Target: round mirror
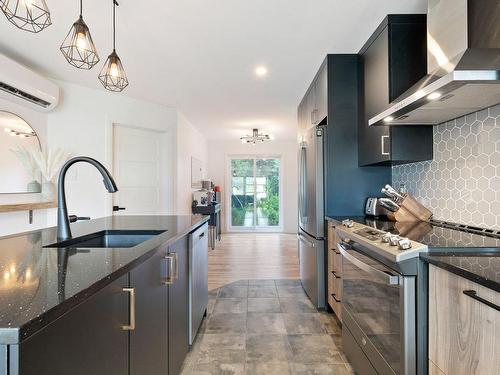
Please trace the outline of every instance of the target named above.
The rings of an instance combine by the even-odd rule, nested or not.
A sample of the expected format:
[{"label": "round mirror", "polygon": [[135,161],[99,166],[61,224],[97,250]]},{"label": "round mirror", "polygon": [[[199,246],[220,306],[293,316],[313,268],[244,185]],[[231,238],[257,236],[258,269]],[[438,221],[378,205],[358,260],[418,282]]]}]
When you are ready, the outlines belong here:
[{"label": "round mirror", "polygon": [[14,114],[0,110],[0,194],[25,193],[41,193],[41,174],[33,163],[30,154],[31,151],[41,149],[40,141],[36,133],[30,125],[20,117]]}]

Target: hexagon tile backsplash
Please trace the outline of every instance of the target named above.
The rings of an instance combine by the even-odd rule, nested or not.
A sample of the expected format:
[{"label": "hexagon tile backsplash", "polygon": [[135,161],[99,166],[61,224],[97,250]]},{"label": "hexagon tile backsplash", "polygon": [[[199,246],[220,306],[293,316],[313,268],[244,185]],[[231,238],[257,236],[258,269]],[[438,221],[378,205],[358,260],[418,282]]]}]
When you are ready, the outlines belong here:
[{"label": "hexagon tile backsplash", "polygon": [[432,210],[436,219],[491,228],[500,229],[500,104],[493,107],[444,123],[434,127],[434,160],[393,167],[393,186],[398,189],[403,182],[406,186],[407,190]]}]

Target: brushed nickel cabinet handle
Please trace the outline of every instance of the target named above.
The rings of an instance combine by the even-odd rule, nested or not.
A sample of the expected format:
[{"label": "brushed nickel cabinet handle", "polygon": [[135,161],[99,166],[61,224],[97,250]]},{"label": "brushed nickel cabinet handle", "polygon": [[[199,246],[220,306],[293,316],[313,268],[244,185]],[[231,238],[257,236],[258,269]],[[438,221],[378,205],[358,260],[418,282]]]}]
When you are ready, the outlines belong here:
[{"label": "brushed nickel cabinet handle", "polygon": [[135,288],[123,288],[122,290],[129,293],[129,310],[130,314],[129,319],[129,325],[123,325],[122,328],[123,330],[130,331],[135,330],[136,322],[136,310],[135,312],[136,305],[135,292]]},{"label": "brushed nickel cabinet handle", "polygon": [[167,275],[163,278],[162,283],[164,285],[172,285],[178,278],[178,257],[177,253],[169,253],[164,257],[164,261],[168,261],[168,275]]},{"label": "brushed nickel cabinet handle", "polygon": [[464,294],[472,298],[477,301],[482,303],[498,311],[500,311],[500,306],[497,305],[483,298],[478,296],[476,291],[472,290],[464,290],[463,293]]},{"label": "brushed nickel cabinet handle", "polygon": [[384,140],[387,139],[391,138],[390,137],[389,135],[385,135],[381,136],[381,154],[385,156],[391,155],[389,151],[385,151],[385,144]]}]

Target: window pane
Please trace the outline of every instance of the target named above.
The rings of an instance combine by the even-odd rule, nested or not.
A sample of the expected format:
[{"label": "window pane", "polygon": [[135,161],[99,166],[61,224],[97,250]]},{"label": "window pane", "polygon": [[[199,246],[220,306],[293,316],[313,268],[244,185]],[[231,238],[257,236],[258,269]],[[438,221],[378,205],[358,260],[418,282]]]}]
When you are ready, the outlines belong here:
[{"label": "window pane", "polygon": [[253,208],[254,196],[253,192],[254,188],[253,165],[253,159],[233,159],[231,162],[231,170],[232,174],[231,183],[231,222],[233,227],[253,227]]},{"label": "window pane", "polygon": [[270,158],[272,159],[256,159],[256,182],[257,186],[256,203],[256,226],[265,227],[280,226],[280,199],[279,195],[280,187],[280,159]]}]

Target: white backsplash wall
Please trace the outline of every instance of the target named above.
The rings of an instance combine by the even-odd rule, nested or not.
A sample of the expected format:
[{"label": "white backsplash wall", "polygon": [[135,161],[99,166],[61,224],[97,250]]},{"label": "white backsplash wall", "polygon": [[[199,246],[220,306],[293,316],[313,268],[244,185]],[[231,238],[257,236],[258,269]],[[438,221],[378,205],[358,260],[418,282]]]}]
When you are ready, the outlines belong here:
[{"label": "white backsplash wall", "polygon": [[393,186],[398,189],[403,182],[408,191],[432,210],[436,219],[491,228],[500,228],[500,105],[492,107],[439,125],[434,127],[434,160],[393,167]]}]

